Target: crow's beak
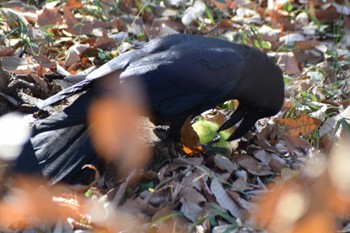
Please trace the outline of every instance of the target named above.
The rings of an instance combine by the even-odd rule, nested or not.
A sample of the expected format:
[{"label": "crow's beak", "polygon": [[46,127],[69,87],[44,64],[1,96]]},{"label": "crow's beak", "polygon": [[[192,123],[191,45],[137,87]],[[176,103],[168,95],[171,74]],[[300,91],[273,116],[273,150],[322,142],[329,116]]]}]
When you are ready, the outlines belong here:
[{"label": "crow's beak", "polygon": [[233,126],[238,122],[242,120],[242,121],[238,127],[230,136],[227,140],[227,141],[231,141],[240,138],[252,128],[257,120],[261,118],[256,112],[252,112],[247,110],[246,108],[242,107],[239,106],[235,112],[232,115],[218,130],[219,131],[225,130]]}]

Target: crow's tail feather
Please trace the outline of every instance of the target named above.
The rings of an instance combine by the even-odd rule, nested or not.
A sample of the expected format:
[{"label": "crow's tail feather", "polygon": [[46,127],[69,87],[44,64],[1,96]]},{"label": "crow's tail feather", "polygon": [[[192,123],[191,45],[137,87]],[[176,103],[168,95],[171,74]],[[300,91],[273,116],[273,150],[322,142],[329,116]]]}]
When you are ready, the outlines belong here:
[{"label": "crow's tail feather", "polygon": [[89,133],[85,124],[81,124],[65,128],[52,130],[41,132],[34,136],[28,141],[19,157],[16,160],[12,169],[14,173],[42,175],[47,178],[49,184],[54,184],[61,182],[72,184],[90,184],[94,179],[96,170],[90,169],[82,169],[84,165],[92,165],[99,171],[101,171],[103,164],[102,160],[96,154],[91,143]]}]

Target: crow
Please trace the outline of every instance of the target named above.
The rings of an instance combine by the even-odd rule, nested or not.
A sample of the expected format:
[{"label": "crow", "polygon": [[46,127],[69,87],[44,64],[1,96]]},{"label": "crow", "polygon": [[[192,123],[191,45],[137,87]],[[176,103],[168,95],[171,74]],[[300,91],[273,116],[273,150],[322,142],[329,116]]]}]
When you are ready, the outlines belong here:
[{"label": "crow", "polygon": [[[80,97],[62,112],[40,121],[33,127],[33,136],[15,163],[15,168],[20,171],[36,171],[51,179],[52,184],[62,181],[70,183],[77,181],[82,178],[81,166],[87,163],[97,164],[99,162],[87,132],[89,126],[86,120],[88,108],[92,98],[116,93],[122,88],[137,83],[145,97],[144,105],[155,123],[169,126],[168,135],[173,141],[181,142],[181,128],[187,118],[196,116],[228,100],[235,99],[239,100],[239,106],[227,121],[220,127],[219,131],[227,129],[239,122],[239,126],[227,140],[234,140],[240,138],[252,128],[257,120],[277,114],[281,108],[284,100],[284,85],[282,71],[265,53],[251,47],[215,38],[210,38],[196,35],[174,34],[154,39],[144,44],[139,48],[124,53],[103,65],[88,75],[84,80],[65,89],[37,104],[38,109],[42,109],[74,94],[83,93]],[[98,83],[111,78],[120,85],[109,89]]]}]

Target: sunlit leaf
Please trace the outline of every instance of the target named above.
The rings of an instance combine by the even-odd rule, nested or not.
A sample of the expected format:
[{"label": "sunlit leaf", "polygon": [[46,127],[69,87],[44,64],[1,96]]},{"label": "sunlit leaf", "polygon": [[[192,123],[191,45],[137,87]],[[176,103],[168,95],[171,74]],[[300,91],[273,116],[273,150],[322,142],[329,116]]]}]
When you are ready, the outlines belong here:
[{"label": "sunlit leaf", "polygon": [[297,119],[290,118],[279,120],[278,123],[285,125],[287,133],[291,136],[307,136],[320,126],[321,122],[319,119],[311,117],[305,114],[301,114]]}]

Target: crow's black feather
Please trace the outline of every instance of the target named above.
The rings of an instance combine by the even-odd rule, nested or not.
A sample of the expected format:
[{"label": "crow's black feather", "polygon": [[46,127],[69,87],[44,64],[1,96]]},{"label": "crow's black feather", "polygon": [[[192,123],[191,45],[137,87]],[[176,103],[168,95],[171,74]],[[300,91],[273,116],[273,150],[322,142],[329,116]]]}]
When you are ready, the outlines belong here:
[{"label": "crow's black feather", "polygon": [[[145,106],[157,124],[168,124],[170,128],[170,137],[176,141],[180,141],[180,129],[184,121],[229,99],[237,99],[239,103],[239,108],[225,124],[219,130],[226,129],[241,121],[240,125],[234,133],[230,136],[230,140],[236,139],[244,135],[254,124],[258,119],[276,114],[281,108],[284,98],[284,84],[281,70],[268,58],[266,54],[248,46],[231,43],[223,40],[191,35],[176,34],[159,38],[146,43],[140,48],[124,53],[92,72],[82,81],[37,104],[39,108],[44,108],[66,98],[71,95],[85,91],[75,102],[61,113],[52,116],[36,124],[33,137],[15,164],[16,171],[29,170],[42,172],[45,176],[50,177],[52,183],[60,181],[73,182],[77,181],[79,172],[83,163],[98,163],[87,133],[88,126],[86,122],[87,111],[91,98],[106,95],[116,95],[125,88],[132,87],[136,82],[138,87],[145,96]],[[113,79],[118,84],[114,86],[99,85],[102,80]],[[25,164],[26,152],[32,156],[31,163]]]}]

